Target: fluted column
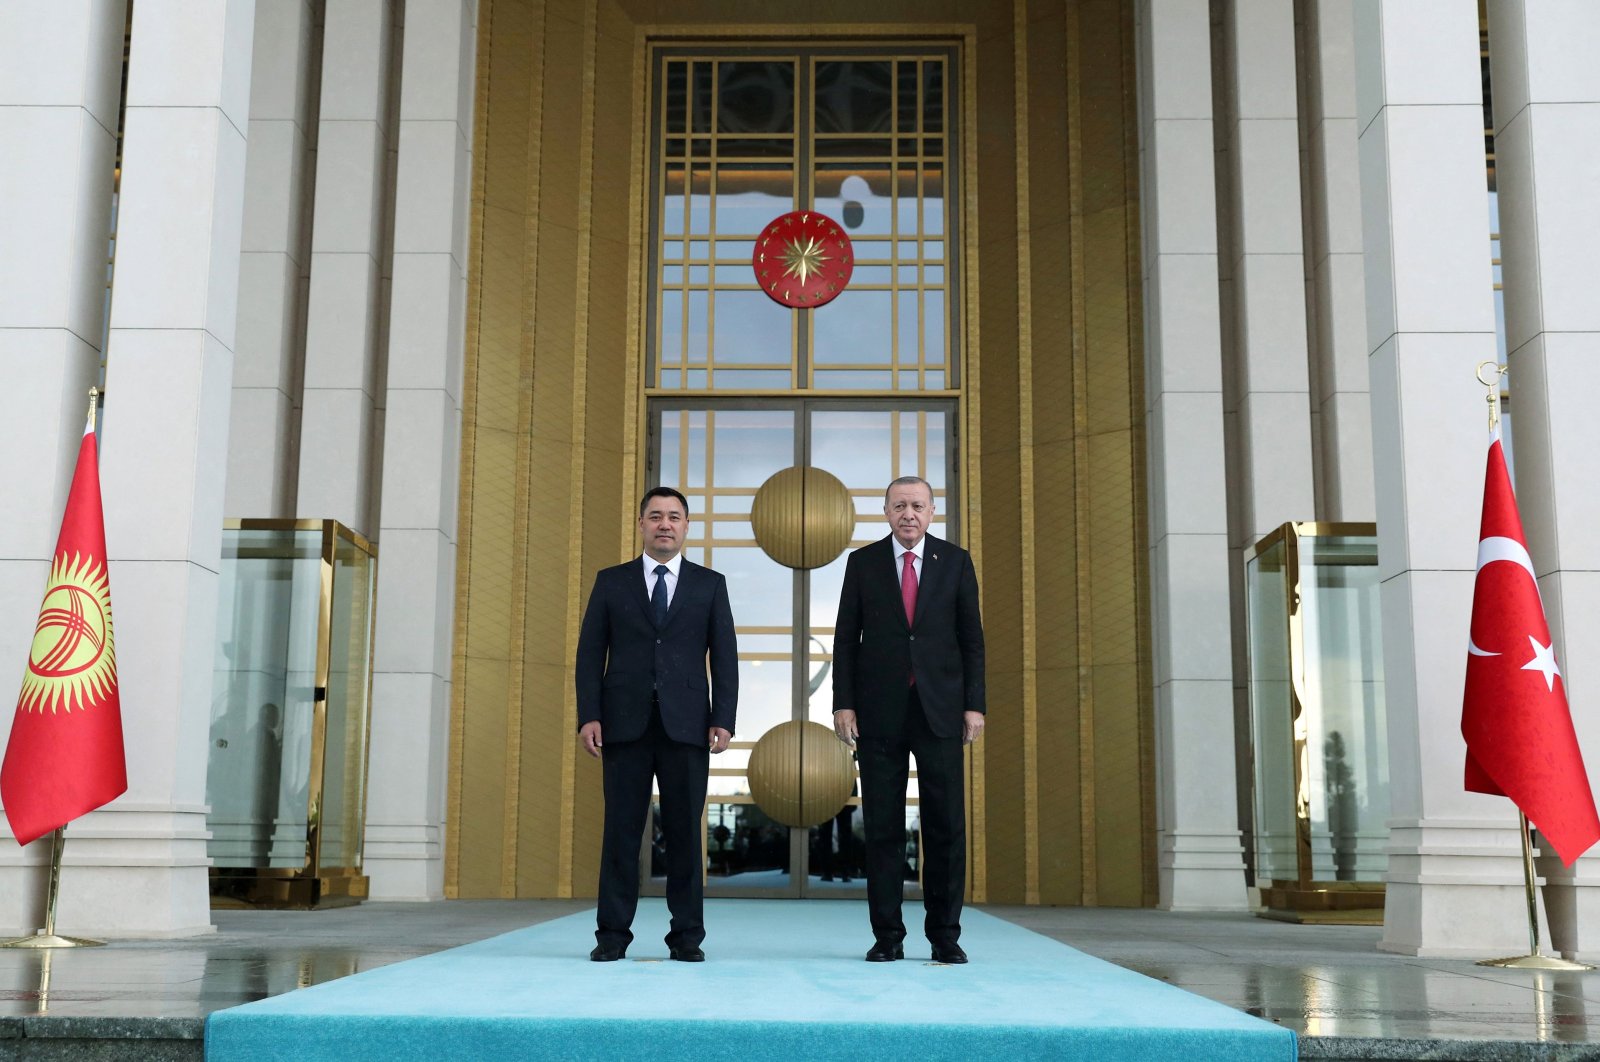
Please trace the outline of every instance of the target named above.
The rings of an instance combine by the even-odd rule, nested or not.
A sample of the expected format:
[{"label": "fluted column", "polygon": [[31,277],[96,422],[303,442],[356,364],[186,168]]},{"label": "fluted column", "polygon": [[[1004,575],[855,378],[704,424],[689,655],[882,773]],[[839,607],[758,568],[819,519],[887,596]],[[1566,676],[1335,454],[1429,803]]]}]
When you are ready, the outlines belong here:
[{"label": "fluted column", "polygon": [[1228,636],[1229,583],[1215,200],[1209,4],[1204,0],[1141,0],[1137,14],[1148,444],[1157,773],[1159,905],[1169,909],[1243,908],[1245,887],[1235,793],[1231,649]]},{"label": "fluted column", "polygon": [[1472,0],[1356,0],[1355,32],[1368,346],[1376,474],[1376,497],[1392,807],[1383,949],[1409,954],[1493,956],[1526,946],[1515,810],[1506,800],[1464,792],[1460,718],[1483,481],[1486,428],[1482,388],[1474,378],[1474,365],[1495,355],[1477,10]]},{"label": "fluted column", "polygon": [[84,820],[79,857],[91,865],[63,879],[62,901],[83,911],[74,924],[115,935],[170,935],[210,931],[204,806],[225,479],[244,198],[254,7],[252,0],[139,3],[133,9],[115,281],[112,293],[102,477],[129,775],[127,796]]},{"label": "fluted column", "polygon": [[[1588,710],[1600,689],[1600,667],[1592,648],[1600,642],[1600,497],[1593,480],[1594,455],[1600,451],[1600,419],[1594,415],[1594,398],[1600,388],[1600,216],[1593,175],[1600,170],[1600,66],[1595,65],[1592,43],[1600,29],[1600,7],[1588,3],[1499,0],[1489,5],[1493,104],[1501,228],[1506,334],[1513,411],[1511,430],[1519,503],[1590,779],[1600,779],[1600,725]],[[1567,869],[1553,856],[1542,861],[1551,934],[1557,948],[1591,960],[1600,953],[1600,853],[1592,852]]]},{"label": "fluted column", "polygon": [[[6,486],[0,543],[0,646],[0,687],[11,693],[20,685],[86,410],[88,388],[98,380],[105,324],[106,252],[111,220],[126,4],[78,0],[22,0],[0,6],[0,214],[0,373],[8,383],[0,392],[0,466]],[[49,839],[18,849],[0,819],[0,935],[33,931],[41,922]],[[11,703],[1,701],[0,754],[10,729]]]},{"label": "fluted column", "polygon": [[393,289],[383,435],[379,571],[366,861],[374,897],[418,899],[443,896],[443,829],[454,614],[455,548],[460,450],[460,407],[464,338],[463,320],[477,5],[471,0],[411,0],[406,4],[395,204]]}]

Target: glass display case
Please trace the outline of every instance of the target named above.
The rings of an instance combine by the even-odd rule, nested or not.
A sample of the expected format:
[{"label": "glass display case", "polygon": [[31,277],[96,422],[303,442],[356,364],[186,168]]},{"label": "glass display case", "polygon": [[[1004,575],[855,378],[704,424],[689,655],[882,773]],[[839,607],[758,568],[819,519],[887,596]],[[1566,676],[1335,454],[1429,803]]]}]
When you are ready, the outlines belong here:
[{"label": "glass display case", "polygon": [[362,868],[376,552],[364,538],[334,520],[227,520],[223,541],[207,781],[212,906],[323,907],[358,902],[368,894]]},{"label": "glass display case", "polygon": [[1287,523],[1245,551],[1248,640],[1248,688],[1252,734],[1253,869],[1265,916],[1297,921],[1382,922],[1389,790],[1376,534],[1373,524]]}]

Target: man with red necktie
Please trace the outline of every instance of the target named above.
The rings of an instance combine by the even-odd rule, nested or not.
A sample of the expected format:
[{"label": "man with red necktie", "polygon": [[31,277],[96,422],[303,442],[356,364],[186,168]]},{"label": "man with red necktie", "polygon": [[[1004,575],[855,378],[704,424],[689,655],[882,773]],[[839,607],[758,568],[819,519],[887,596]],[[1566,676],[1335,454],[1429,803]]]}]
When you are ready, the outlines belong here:
[{"label": "man with red necktie", "polygon": [[834,655],[834,729],[841,740],[857,748],[861,778],[870,920],[875,940],[865,959],[876,962],[903,958],[906,929],[901,917],[906,799],[910,757],[917,761],[926,936],[935,962],[967,963],[959,941],[966,857],[963,745],[975,741],[985,725],[984,647],[975,570],[969,552],[926,533],[935,509],[931,485],[918,477],[902,477],[889,484],[884,502],[891,535],[853,552],[847,560],[836,624]]}]

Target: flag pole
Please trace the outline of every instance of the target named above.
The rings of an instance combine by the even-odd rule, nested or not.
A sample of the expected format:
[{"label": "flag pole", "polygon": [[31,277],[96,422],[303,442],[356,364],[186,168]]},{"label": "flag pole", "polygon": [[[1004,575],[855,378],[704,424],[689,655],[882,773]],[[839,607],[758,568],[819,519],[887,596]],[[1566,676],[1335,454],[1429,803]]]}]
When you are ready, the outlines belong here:
[{"label": "flag pole", "polygon": [[1496,959],[1480,960],[1475,964],[1490,967],[1555,971],[1580,971],[1593,970],[1593,966],[1543,954],[1537,924],[1536,889],[1529,824],[1526,815],[1519,812],[1521,845],[1526,896],[1530,950],[1526,955]]},{"label": "flag pole", "polygon": [[[1519,825],[1529,936],[1529,954],[1497,959],[1479,960],[1476,964],[1489,967],[1564,971],[1592,970],[1593,966],[1543,954],[1539,935],[1537,917],[1537,894],[1529,823],[1525,813],[1519,812]],[[1477,366],[1476,377],[1487,389],[1488,420],[1491,435],[1498,430],[1500,419],[1500,379],[1508,373],[1508,367],[1487,359]]]},{"label": "flag pole", "polygon": [[55,934],[55,927],[64,840],[65,825],[57,828],[52,834],[50,867],[47,896],[45,924],[41,933],[0,943],[0,948],[14,948],[37,949],[102,946],[105,942],[81,938],[63,936]]},{"label": "flag pole", "polygon": [[[51,854],[46,906],[45,924],[41,933],[0,942],[0,948],[41,949],[104,946],[104,941],[56,935],[55,928],[64,842],[65,825],[53,831],[51,842]],[[97,387],[90,387],[89,393],[86,434],[94,431],[101,390]],[[48,985],[48,966],[44,974]]]}]

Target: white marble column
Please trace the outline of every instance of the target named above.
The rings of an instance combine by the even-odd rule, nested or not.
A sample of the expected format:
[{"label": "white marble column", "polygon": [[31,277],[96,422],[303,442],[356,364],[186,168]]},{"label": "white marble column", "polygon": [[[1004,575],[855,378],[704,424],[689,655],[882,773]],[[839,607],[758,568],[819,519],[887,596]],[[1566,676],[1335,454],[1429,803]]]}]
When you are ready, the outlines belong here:
[{"label": "white marble column", "polygon": [[1354,20],[1366,294],[1392,806],[1383,949],[1408,954],[1494,957],[1527,945],[1514,807],[1504,799],[1463,790],[1464,743],[1459,732],[1486,442],[1483,389],[1473,377],[1476,363],[1496,357],[1476,4],[1469,0],[1356,0]]},{"label": "white marble column", "polygon": [[1240,501],[1235,551],[1241,551],[1286,521],[1311,519],[1315,516],[1304,289],[1299,140],[1293,7],[1278,0],[1237,0],[1224,6],[1223,32],[1228,43],[1227,98],[1231,106],[1227,184],[1220,192],[1228,199],[1233,238],[1229,241],[1234,343],[1224,353],[1224,363],[1233,374],[1237,404],[1238,480],[1228,486]]},{"label": "white marble column", "polygon": [[1243,908],[1246,895],[1235,793],[1231,649],[1228,634],[1229,588],[1212,117],[1209,6],[1206,0],[1140,0],[1137,11],[1148,444],[1150,467],[1150,527],[1158,801],[1159,904],[1174,909]]},{"label": "white marble column", "polygon": [[335,518],[366,536],[374,533],[371,516],[375,392],[383,350],[379,343],[381,315],[388,303],[382,282],[388,255],[386,222],[389,215],[390,76],[394,5],[388,0],[329,0],[326,4],[309,302],[301,421],[297,510],[300,517]]},{"label": "white marble column", "polygon": [[[0,504],[0,637],[0,688],[11,694],[19,688],[87,408],[87,390],[98,381],[105,322],[105,292],[126,4],[96,0],[19,0],[0,6],[0,218],[0,371],[8,385],[0,392],[0,474],[7,486]],[[0,936],[36,930],[42,918],[48,839],[19,850],[0,819]],[[14,701],[0,694],[0,755],[9,732]]]},{"label": "white marble column", "polygon": [[252,0],[167,0],[134,4],[116,260],[107,369],[108,405],[102,431],[102,476],[129,775],[128,795],[84,820],[78,858],[89,865],[63,879],[62,906],[78,912],[72,924],[111,935],[174,935],[210,931],[205,808],[219,563],[243,210],[254,9]]},{"label": "white marble column", "polygon": [[[1590,709],[1600,688],[1600,662],[1592,650],[1600,641],[1600,493],[1594,488],[1594,455],[1600,451],[1600,419],[1594,409],[1600,383],[1600,205],[1594,178],[1600,170],[1600,65],[1595,64],[1593,43],[1600,31],[1600,6],[1578,0],[1496,0],[1489,5],[1490,47],[1512,425],[1519,502],[1591,783],[1600,778],[1600,724]],[[1567,869],[1554,857],[1542,862],[1551,882],[1545,891],[1552,936],[1559,949],[1591,960],[1600,955],[1600,852],[1594,851]]]},{"label": "white marble column", "polygon": [[1310,317],[1311,398],[1319,471],[1316,516],[1320,521],[1369,522],[1375,519],[1372,438],[1365,321],[1360,174],[1358,157],[1352,0],[1306,0],[1302,76],[1306,146],[1305,212],[1309,237],[1305,261]]},{"label": "white marble column", "polygon": [[315,163],[316,73],[320,47],[312,0],[273,0],[256,6],[237,334],[225,511],[228,517],[286,517],[294,515],[296,423],[305,322],[311,173]]},{"label": "white marble column", "polygon": [[378,592],[366,860],[374,898],[425,899],[443,895],[443,832],[451,673],[468,205],[477,12],[473,0],[408,0],[405,11],[395,208],[393,286],[385,404]]}]

